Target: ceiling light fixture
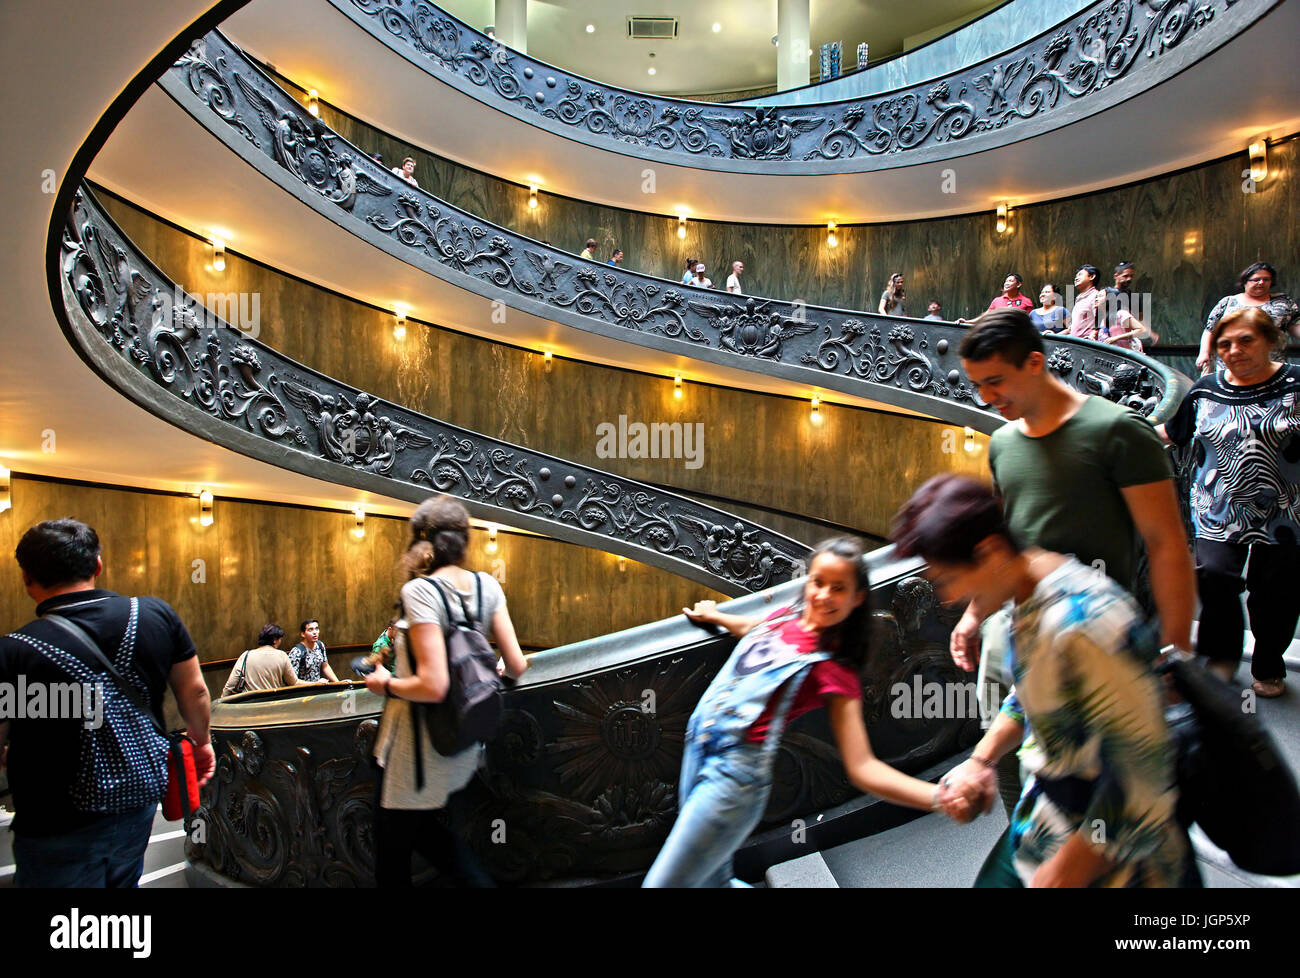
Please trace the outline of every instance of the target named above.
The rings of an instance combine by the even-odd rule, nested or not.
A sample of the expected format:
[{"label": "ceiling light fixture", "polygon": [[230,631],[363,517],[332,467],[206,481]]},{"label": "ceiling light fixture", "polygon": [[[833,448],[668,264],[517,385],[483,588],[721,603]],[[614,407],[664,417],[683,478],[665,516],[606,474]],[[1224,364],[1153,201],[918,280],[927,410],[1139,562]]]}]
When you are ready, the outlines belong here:
[{"label": "ceiling light fixture", "polygon": [[585,29],[587,33],[591,34],[595,32],[595,24],[587,24]]},{"label": "ceiling light fixture", "polygon": [[207,489],[203,489],[199,495],[199,522],[201,526],[206,527],[210,526],[214,523],[213,507],[214,501],[212,492]]},{"label": "ceiling light fixture", "polygon": [[997,233],[1001,234],[1007,231],[1009,224],[1009,206],[1004,202],[997,205],[996,228]]},{"label": "ceiling light fixture", "polygon": [[406,325],[407,311],[405,306],[399,305],[394,309],[395,324],[393,330],[394,339],[398,341],[404,340],[407,334]]},{"label": "ceiling light fixture", "polygon": [[226,267],[226,253],[224,240],[217,238],[212,240],[213,256],[211,264],[212,271],[217,272],[223,272]]},{"label": "ceiling light fixture", "polygon": [[354,527],[352,531],[353,535],[356,539],[362,539],[365,535],[365,524],[366,514],[364,508],[360,503],[353,507]]},{"label": "ceiling light fixture", "polygon": [[530,185],[528,207],[535,210],[539,206],[537,194],[538,194],[538,187],[535,185]]},{"label": "ceiling light fixture", "polygon": [[681,375],[677,374],[674,378],[674,398],[680,400],[683,396],[683,381]]},{"label": "ceiling light fixture", "polygon": [[835,221],[829,221],[827,225],[827,235],[826,242],[828,247],[833,248],[837,247],[838,243],[837,230],[837,225]]},{"label": "ceiling light fixture", "polygon": [[1256,183],[1264,182],[1268,175],[1267,148],[1267,139],[1261,138],[1249,145],[1248,150],[1250,162],[1250,179]]},{"label": "ceiling light fixture", "polygon": [[488,553],[493,554],[498,553],[498,542],[497,538],[498,532],[498,528],[494,526],[489,528],[488,533],[488,540],[486,548]]},{"label": "ceiling light fixture", "polygon": [[720,23],[714,23],[712,26],[712,32],[717,33],[721,32],[722,26]]},{"label": "ceiling light fixture", "polygon": [[814,395],[811,400],[811,421],[815,424],[820,424],[822,421],[820,410],[821,401],[819,396]]},{"label": "ceiling light fixture", "polygon": [[686,223],[687,219],[685,215],[679,215],[677,233],[678,238],[684,240],[686,237]]},{"label": "ceiling light fixture", "polygon": [[319,117],[320,111],[319,106],[318,91],[315,89],[309,89],[307,108],[309,113],[314,117]]}]

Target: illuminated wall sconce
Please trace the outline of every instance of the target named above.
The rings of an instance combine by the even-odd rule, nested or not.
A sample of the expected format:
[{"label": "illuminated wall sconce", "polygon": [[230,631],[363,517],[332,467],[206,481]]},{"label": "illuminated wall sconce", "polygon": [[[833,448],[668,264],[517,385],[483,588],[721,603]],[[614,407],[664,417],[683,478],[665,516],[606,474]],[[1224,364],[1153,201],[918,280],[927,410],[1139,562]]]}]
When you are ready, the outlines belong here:
[{"label": "illuminated wall sconce", "polygon": [[210,490],[204,489],[199,493],[199,524],[204,527],[213,526],[214,518],[213,508],[214,502],[213,495]]},{"label": "illuminated wall sconce", "polygon": [[398,306],[394,311],[395,323],[393,329],[394,339],[398,341],[405,340],[407,333],[406,321],[407,315],[407,309],[403,306]]},{"label": "illuminated wall sconce", "polygon": [[679,400],[683,398],[683,381],[681,375],[677,374],[674,378],[674,398]]},{"label": "illuminated wall sconce", "polygon": [[212,241],[213,256],[211,263],[211,270],[218,273],[223,272],[226,267],[226,249],[224,239],[217,238]]},{"label": "illuminated wall sconce", "polygon": [[307,109],[312,116],[318,118],[320,114],[318,92],[316,89],[310,89],[308,93]]},{"label": "illuminated wall sconce", "polygon": [[679,215],[678,220],[677,234],[678,238],[684,240],[686,237],[686,224],[687,218],[683,215]]},{"label": "illuminated wall sconce", "polygon": [[494,554],[498,552],[498,539],[497,541],[498,529],[495,527],[490,527],[488,531],[488,540],[486,549],[489,554]]},{"label": "illuminated wall sconce", "polygon": [[1200,232],[1197,230],[1192,230],[1185,233],[1183,244],[1185,256],[1192,257],[1197,256],[1200,250],[1201,242]]},{"label": "illuminated wall sconce", "polygon": [[964,432],[964,448],[967,453],[975,453],[978,449],[975,437],[975,431],[969,427],[965,427]]},{"label": "illuminated wall sconce", "polygon": [[618,569],[620,573],[625,573],[627,569],[627,559],[621,555],[617,559]]},{"label": "illuminated wall sconce", "polygon": [[352,511],[354,518],[354,527],[352,531],[353,536],[358,539],[364,538],[365,534],[365,526],[366,514],[363,506],[359,504],[354,507]]},{"label": "illuminated wall sconce", "polygon": [[0,514],[12,508],[12,495],[11,470],[3,466],[0,466]]},{"label": "illuminated wall sconce", "polygon": [[1267,141],[1261,138],[1250,144],[1248,148],[1250,163],[1250,179],[1256,183],[1261,183],[1268,177],[1267,147]]},{"label": "illuminated wall sconce", "polygon": [[829,221],[827,225],[827,232],[826,243],[828,247],[833,248],[838,246],[837,226],[835,221]]},{"label": "illuminated wall sconce", "polygon": [[538,187],[535,185],[530,185],[529,192],[528,208],[535,210],[539,206],[537,194],[538,194]]},{"label": "illuminated wall sconce", "polygon": [[996,229],[997,233],[1002,234],[1007,232],[1009,225],[1009,210],[1008,205],[1004,202],[997,205]]},{"label": "illuminated wall sconce", "polygon": [[543,359],[545,370],[549,373],[551,369],[553,361],[553,357],[552,352],[548,350],[543,352]]},{"label": "illuminated wall sconce", "polygon": [[819,396],[814,395],[811,400],[811,421],[815,424],[820,424],[822,420],[822,416],[820,410],[821,401]]}]

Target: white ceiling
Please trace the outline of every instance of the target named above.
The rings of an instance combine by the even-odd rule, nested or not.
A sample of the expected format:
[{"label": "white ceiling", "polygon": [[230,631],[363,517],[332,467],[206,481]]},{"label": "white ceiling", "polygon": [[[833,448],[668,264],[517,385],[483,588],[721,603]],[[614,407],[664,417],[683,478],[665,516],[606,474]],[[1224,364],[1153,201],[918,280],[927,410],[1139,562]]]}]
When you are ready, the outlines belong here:
[{"label": "white ceiling", "polygon": [[[777,32],[777,0],[618,0],[532,0],[528,4],[528,56],[615,86],[660,94],[723,93],[775,85],[776,49],[770,41]],[[810,0],[811,46],[816,54],[823,42],[842,41],[845,70],[856,64],[856,46],[864,40],[870,44],[872,61],[904,51],[904,39],[958,21],[966,21],[998,4],[1001,0]],[[627,35],[628,16],[677,17],[678,38],[666,41],[632,40]],[[480,31],[495,22],[493,0],[439,0],[438,5]],[[647,75],[653,50],[656,76]],[[587,23],[596,26],[594,34],[585,32]],[[722,30],[714,34],[712,24],[720,23]]]}]

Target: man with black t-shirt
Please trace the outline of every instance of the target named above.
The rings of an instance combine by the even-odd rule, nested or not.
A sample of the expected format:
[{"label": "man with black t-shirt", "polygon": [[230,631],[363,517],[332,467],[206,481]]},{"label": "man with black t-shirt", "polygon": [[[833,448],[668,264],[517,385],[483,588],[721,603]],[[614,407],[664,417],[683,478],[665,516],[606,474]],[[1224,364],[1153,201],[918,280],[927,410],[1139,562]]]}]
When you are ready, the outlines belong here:
[{"label": "man with black t-shirt", "polygon": [[[9,703],[0,720],[0,754],[7,766],[16,814],[12,826],[18,887],[134,887],[138,883],[161,790],[156,787],[157,754],[167,743],[158,735],[133,742],[95,736],[104,721],[104,692],[117,682],[74,628],[80,628],[125,680],[147,696],[151,712],[161,719],[164,691],[170,684],[194,747],[199,784],[207,782],[216,763],[209,737],[209,697],[190,635],[169,604],[155,597],[128,598],[94,586],[103,569],[98,536],[92,528],[71,518],[39,523],[24,534],[15,551],[28,595],[35,601],[37,618],[14,633],[0,638],[0,701]],[[56,614],[74,627],[49,619]]]}]

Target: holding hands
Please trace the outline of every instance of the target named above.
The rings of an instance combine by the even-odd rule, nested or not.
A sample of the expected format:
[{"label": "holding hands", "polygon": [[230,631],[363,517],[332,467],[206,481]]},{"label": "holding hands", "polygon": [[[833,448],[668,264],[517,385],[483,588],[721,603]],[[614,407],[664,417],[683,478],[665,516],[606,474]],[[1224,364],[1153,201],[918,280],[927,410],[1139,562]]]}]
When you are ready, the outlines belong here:
[{"label": "holding hands", "polygon": [[966,823],[989,811],[997,795],[997,785],[993,768],[972,757],[963,762],[945,775],[936,787],[934,797],[935,807],[956,822]]}]

